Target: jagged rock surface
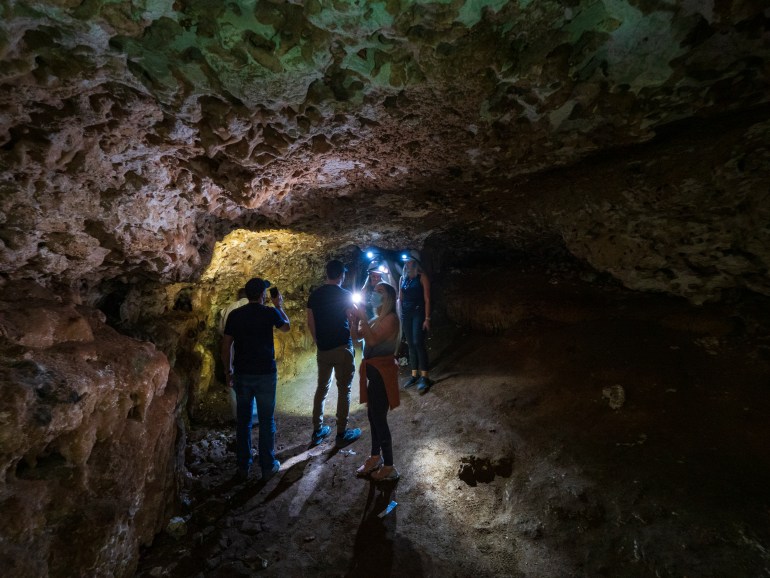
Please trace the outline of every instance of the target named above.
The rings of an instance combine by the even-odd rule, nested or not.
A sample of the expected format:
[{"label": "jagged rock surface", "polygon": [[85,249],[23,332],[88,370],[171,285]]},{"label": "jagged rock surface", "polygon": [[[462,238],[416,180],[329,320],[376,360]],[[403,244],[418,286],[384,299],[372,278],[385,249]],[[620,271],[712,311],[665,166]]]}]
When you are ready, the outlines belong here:
[{"label": "jagged rock surface", "polygon": [[[499,241],[511,247],[561,225],[557,215],[538,208],[537,216],[497,214],[494,199],[520,200],[514,179],[556,166],[569,166],[593,153],[654,139],[668,123],[688,118],[708,119],[768,103],[768,9],[764,1],[667,3],[642,0],[539,2],[493,0],[441,3],[401,0],[354,3],[266,1],[214,3],[196,0],[174,3],[33,2],[13,0],[3,7],[0,80],[1,259],[5,276],[94,287],[105,280],[178,282],[196,279],[208,264],[215,242],[234,227],[261,228],[278,224],[317,233],[341,236],[340,243],[359,241],[361,229],[384,229],[389,236],[419,244],[430,233],[442,233],[471,221],[481,228],[500,220]],[[762,222],[742,219],[741,206],[767,204],[753,189],[748,198],[729,200],[718,182],[692,188],[682,186],[660,204],[595,210],[591,192],[576,199],[569,185],[555,191],[565,203],[585,202],[568,237],[570,249],[631,287],[667,291],[699,301],[716,298],[721,287],[746,286],[767,293],[767,255]],[[745,240],[726,261],[721,254],[728,239],[701,224],[722,211],[736,213],[737,236]],[[768,179],[768,156],[753,155],[750,179]],[[620,189],[632,198],[646,193],[647,184],[635,181]],[[640,227],[616,235],[629,210]],[[752,139],[767,147],[767,127],[760,126]],[[537,206],[538,190],[523,200]],[[679,240],[702,237],[702,246]],[[353,218],[336,221],[341,211]]]},{"label": "jagged rock surface", "polygon": [[104,324],[104,315],[27,282],[6,287],[0,303],[0,499],[3,514],[0,520],[0,561],[5,575],[19,578],[74,575],[129,576],[135,567],[140,544],[148,544],[166,521],[166,513],[175,493],[177,422],[181,394],[177,380],[169,380],[169,366],[165,356],[152,345],[122,336]]}]

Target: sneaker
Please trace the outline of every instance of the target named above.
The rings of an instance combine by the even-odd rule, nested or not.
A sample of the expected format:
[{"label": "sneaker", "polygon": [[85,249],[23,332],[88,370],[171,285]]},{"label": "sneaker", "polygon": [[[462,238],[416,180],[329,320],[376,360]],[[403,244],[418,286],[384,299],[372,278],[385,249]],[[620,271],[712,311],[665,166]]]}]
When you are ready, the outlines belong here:
[{"label": "sneaker", "polygon": [[346,429],[345,432],[336,436],[336,447],[343,447],[350,444],[359,439],[361,435],[361,431],[358,427],[354,429]]},{"label": "sneaker", "polygon": [[411,387],[417,384],[419,380],[419,376],[412,375],[407,382],[403,385],[404,389]]},{"label": "sneaker", "polygon": [[378,482],[381,481],[395,481],[399,479],[400,475],[394,466],[384,466],[371,474],[371,479]]},{"label": "sneaker", "polygon": [[264,471],[263,469],[261,481],[265,482],[269,481],[280,469],[280,462],[274,459],[273,466],[270,470]]},{"label": "sneaker", "polygon": [[317,446],[330,434],[331,430],[329,426],[323,426],[313,433],[311,437],[311,446]]},{"label": "sneaker", "polygon": [[380,469],[383,464],[382,456],[372,456],[367,459],[365,463],[356,470],[356,475],[359,477],[365,477]]},{"label": "sneaker", "polygon": [[419,393],[424,393],[428,391],[428,389],[432,386],[433,382],[431,379],[426,376],[421,376],[418,381],[418,386],[417,388]]}]

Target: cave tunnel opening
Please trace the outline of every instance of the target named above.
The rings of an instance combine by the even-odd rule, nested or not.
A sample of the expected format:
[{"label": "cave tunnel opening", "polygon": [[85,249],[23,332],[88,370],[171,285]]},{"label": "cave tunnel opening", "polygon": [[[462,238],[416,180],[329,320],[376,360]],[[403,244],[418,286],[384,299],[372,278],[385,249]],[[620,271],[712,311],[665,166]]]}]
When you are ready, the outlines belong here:
[{"label": "cave tunnel opening", "polygon": [[[770,476],[761,439],[768,427],[760,417],[770,406],[766,388],[766,347],[760,328],[764,300],[737,296],[722,303],[694,306],[682,298],[631,291],[569,252],[558,235],[544,236],[518,247],[461,231],[415,243],[380,245],[347,239],[327,246],[294,231],[239,231],[225,237],[215,249],[211,267],[192,290],[193,316],[205,309],[205,328],[194,334],[194,351],[213,360],[199,363],[190,379],[209,384],[191,420],[185,466],[191,477],[185,493],[195,512],[225,498],[232,508],[202,522],[195,514],[183,516],[192,535],[228,536],[237,549],[259,538],[255,563],[285,568],[284,547],[263,528],[281,527],[306,551],[353,576],[383,558],[410,575],[438,571],[444,566],[417,553],[439,550],[447,533],[466,551],[468,568],[485,568],[492,575],[523,557],[546,573],[575,566],[578,562],[558,549],[562,540],[578,538],[579,548],[595,548],[597,535],[609,545],[593,554],[614,566],[642,532],[645,562],[640,576],[652,568],[692,568],[693,557],[666,547],[672,533],[695,549],[726,527],[747,528],[758,541],[766,538],[767,524],[755,507]],[[430,335],[431,372],[437,383],[425,394],[402,389],[402,406],[389,414],[399,468],[407,477],[390,486],[356,479],[354,470],[368,453],[366,408],[357,405],[355,381],[349,420],[364,431],[363,439],[340,449],[332,442],[310,446],[312,397],[316,386],[315,354],[303,322],[308,294],[322,282],[324,261],[338,257],[350,267],[346,289],[360,287],[371,262],[397,263],[405,249],[418,249],[433,282],[437,323]],[[234,441],[232,418],[222,387],[215,328],[219,312],[246,279],[257,275],[271,280],[286,296],[292,331],[275,337],[278,374],[276,457],[283,463],[274,481],[264,483],[256,476],[243,483],[232,478]],[[178,541],[160,539],[140,560],[140,576],[162,564],[180,575],[217,557],[244,564],[203,537],[208,550],[187,550],[182,560],[168,560]],[[724,546],[749,569],[762,562],[751,548]],[[518,542],[538,545],[537,553],[512,555],[511,536]],[[326,421],[335,425],[336,390],[332,385],[326,404]],[[350,537],[348,550],[330,547],[341,531]],[[506,553],[490,562],[484,552]]]}]

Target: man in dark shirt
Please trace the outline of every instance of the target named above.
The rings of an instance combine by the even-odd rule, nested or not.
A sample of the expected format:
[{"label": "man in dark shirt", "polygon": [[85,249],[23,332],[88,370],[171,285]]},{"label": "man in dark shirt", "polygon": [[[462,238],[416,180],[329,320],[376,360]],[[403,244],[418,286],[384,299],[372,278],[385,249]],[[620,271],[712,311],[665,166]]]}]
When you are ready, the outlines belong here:
[{"label": "man in dark shirt", "polygon": [[332,260],[326,264],[326,283],[311,293],[307,306],[307,324],[317,348],[318,379],[313,408],[313,433],[311,437],[311,445],[318,445],[330,434],[330,427],[323,424],[324,405],[331,383],[332,371],[335,375],[338,390],[336,443],[338,447],[350,444],[361,436],[361,432],[359,428],[347,429],[352,381],[355,370],[354,363],[354,354],[347,316],[347,310],[353,306],[352,294],[341,287],[347,270],[342,261]]},{"label": "man in dark shirt", "polygon": [[[265,306],[266,290],[271,283],[260,278],[253,278],[246,283],[245,290],[248,303],[230,313],[226,322],[221,347],[221,357],[225,368],[227,385],[235,390],[237,405],[236,434],[236,448],[237,476],[243,480],[247,478],[252,461],[251,452],[252,400],[256,399],[259,424],[259,460],[262,473],[262,479],[266,481],[279,471],[280,463],[275,457],[274,447],[275,429],[274,413],[276,400],[277,375],[273,336],[273,327],[285,333],[290,330],[290,321],[283,309],[283,297],[278,293],[272,298],[273,308]],[[233,353],[231,373],[231,344]]]}]

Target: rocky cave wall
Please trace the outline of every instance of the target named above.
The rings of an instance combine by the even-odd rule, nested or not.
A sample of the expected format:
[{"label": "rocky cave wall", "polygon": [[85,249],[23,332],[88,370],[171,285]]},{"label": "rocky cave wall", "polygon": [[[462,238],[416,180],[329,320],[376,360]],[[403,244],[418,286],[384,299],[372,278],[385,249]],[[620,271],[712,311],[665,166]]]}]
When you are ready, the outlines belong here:
[{"label": "rocky cave wall", "polygon": [[[648,0],[295,2],[97,2],[8,0],[0,8],[0,261],[3,433],[3,509],[19,513],[3,520],[4,559],[29,575],[63,575],[64,567],[129,574],[138,549],[161,525],[172,491],[177,419],[215,394],[218,350],[217,315],[245,279],[258,273],[282,288],[295,329],[277,340],[284,379],[299,371],[311,348],[303,326],[306,295],[322,278],[324,260],[370,246],[423,248],[435,274],[478,261],[513,262],[528,255],[547,269],[558,258],[576,259],[632,289],[670,293],[700,305],[742,290],[770,296],[770,138],[768,77],[770,10],[763,0],[670,3]],[[73,560],[63,536],[88,530],[89,545]],[[38,562],[24,557],[27,551],[45,552]]]},{"label": "rocky cave wall", "polygon": [[169,362],[152,344],[125,337],[106,325],[102,312],[80,304],[76,295],[58,295],[30,282],[16,282],[5,286],[0,301],[0,385],[0,501],[3,513],[0,522],[0,565],[5,576],[26,577],[82,575],[105,576],[130,575],[136,566],[140,544],[149,544],[165,523],[177,492],[179,434],[176,423],[183,394],[177,379],[169,379]]},{"label": "rocky cave wall", "polygon": [[134,336],[151,341],[167,354],[172,368],[185,385],[190,398],[187,411],[193,416],[202,405],[217,403],[217,407],[207,410],[208,418],[214,412],[223,421],[229,420],[229,410],[223,399],[224,382],[220,357],[220,339],[219,325],[222,310],[234,300],[238,291],[248,279],[257,276],[267,279],[281,291],[292,328],[290,333],[275,333],[276,357],[280,364],[279,383],[289,381],[296,376],[312,353],[312,340],[306,329],[306,303],[311,289],[323,283],[325,262],[331,258],[341,258],[351,263],[359,250],[354,245],[341,245],[340,240],[283,229],[269,229],[258,231],[235,230],[215,245],[210,264],[197,282],[166,285],[150,284],[134,286],[120,296],[120,308],[115,324]]}]

